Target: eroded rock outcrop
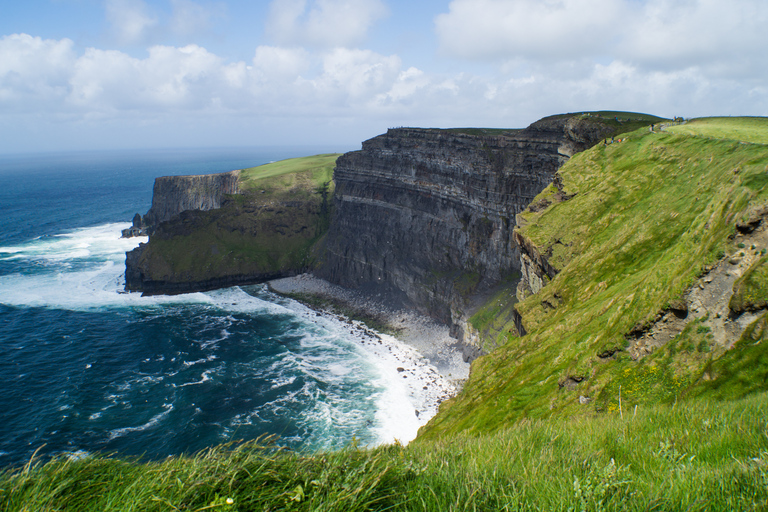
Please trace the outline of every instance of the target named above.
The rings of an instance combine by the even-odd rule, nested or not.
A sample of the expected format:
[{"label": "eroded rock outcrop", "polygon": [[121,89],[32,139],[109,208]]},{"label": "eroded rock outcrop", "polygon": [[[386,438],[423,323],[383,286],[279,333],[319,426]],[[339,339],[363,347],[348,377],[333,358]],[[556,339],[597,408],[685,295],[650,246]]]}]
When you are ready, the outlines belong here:
[{"label": "eroded rock outcrop", "polygon": [[206,211],[220,208],[227,195],[236,194],[239,190],[238,183],[240,171],[236,170],[224,173],[207,175],[175,176],[157,177],[154,182],[152,205],[143,220],[146,225],[152,227],[172,219],[184,211]]},{"label": "eroded rock outcrop", "polygon": [[391,297],[404,301],[437,319],[454,326],[454,333],[460,337],[463,323],[491,289],[520,268],[518,243],[513,236],[515,215],[527,207],[534,197],[551,182],[558,168],[573,154],[593,145],[615,129],[600,121],[579,116],[557,116],[539,121],[524,130],[502,132],[398,128],[364,142],[362,150],[345,154],[338,160],[334,177],[336,184],[335,204],[336,210],[324,247],[323,264],[315,271],[319,276],[346,287],[387,290]]},{"label": "eroded rock outcrop", "polygon": [[152,207],[143,220],[149,227],[149,241],[126,254],[125,290],[151,294],[179,294],[254,283],[290,276],[309,270],[315,265],[311,248],[327,229],[330,213],[328,183],[318,189],[311,176],[305,176],[303,181],[287,188],[268,186],[267,180],[258,187],[239,184],[240,171],[207,176],[181,176],[158,178],[155,183]]}]

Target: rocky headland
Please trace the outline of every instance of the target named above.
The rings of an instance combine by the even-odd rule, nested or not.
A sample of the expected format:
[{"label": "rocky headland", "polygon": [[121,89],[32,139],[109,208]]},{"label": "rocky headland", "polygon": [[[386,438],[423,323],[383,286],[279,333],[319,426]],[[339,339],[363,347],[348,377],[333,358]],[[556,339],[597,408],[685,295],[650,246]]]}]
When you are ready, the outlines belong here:
[{"label": "rocky headland", "polygon": [[331,211],[332,171],[337,155],[321,155],[291,161],[291,168],[285,169],[278,163],[245,170],[205,176],[176,176],[156,178],[152,206],[140,222],[149,237],[149,242],[128,253],[126,259],[126,290],[154,294],[178,294],[260,282],[299,274],[313,268],[315,262],[312,248],[327,229]]},{"label": "rocky headland", "polygon": [[522,130],[396,128],[363,143],[362,149],[342,155],[335,163],[332,188],[296,190],[271,187],[265,197],[263,185],[242,186],[247,181],[239,171],[215,175],[165,177],[156,179],[152,207],[139,221],[151,240],[126,256],[126,289],[150,294],[188,292],[241,284],[251,284],[310,271],[329,282],[375,297],[381,304],[396,309],[412,309],[450,327],[451,334],[465,345],[465,358],[470,359],[493,348],[467,320],[498,290],[517,287],[521,268],[520,242],[514,237],[515,218],[553,179],[560,166],[575,154],[611,136],[646,123],[645,117],[623,119],[582,113],[547,117]]}]

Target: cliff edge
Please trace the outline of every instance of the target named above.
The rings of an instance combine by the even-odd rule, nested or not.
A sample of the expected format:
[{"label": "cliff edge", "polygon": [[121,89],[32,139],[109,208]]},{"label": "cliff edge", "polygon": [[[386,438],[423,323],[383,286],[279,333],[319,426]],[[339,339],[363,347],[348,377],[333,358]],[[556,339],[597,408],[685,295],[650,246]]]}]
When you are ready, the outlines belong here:
[{"label": "cliff edge", "polygon": [[539,192],[549,185],[560,166],[575,154],[623,130],[651,123],[650,116],[628,114],[603,116],[596,113],[559,115],[541,119],[524,130],[442,129],[396,128],[364,142],[361,150],[345,154],[337,162],[335,174],[335,210],[316,275],[342,286],[364,290],[401,302],[452,326],[454,335],[476,345],[476,353],[494,348],[483,346],[465,321],[500,288],[516,286],[520,268],[518,243],[513,236],[516,214],[522,212]]},{"label": "cliff edge", "polygon": [[555,178],[518,217],[514,236],[520,248],[524,278],[516,291],[510,290],[482,308],[471,320],[509,318],[497,351],[476,361],[461,395],[449,401],[421,434],[422,439],[498,429],[526,417],[593,415],[600,412],[627,412],[633,408],[703,396],[720,400],[737,398],[765,389],[768,329],[768,118],[714,118],[638,130],[576,155],[559,170]]},{"label": "cliff edge", "polygon": [[294,159],[249,169],[206,176],[179,176],[158,178],[155,183],[152,207],[144,218],[149,230],[149,241],[126,255],[126,290],[154,294],[178,294],[244,284],[253,284],[280,277],[295,275],[314,267],[314,258],[311,249],[327,229],[331,212],[330,195],[333,191],[331,178],[333,166],[338,155],[320,155],[313,157]]}]

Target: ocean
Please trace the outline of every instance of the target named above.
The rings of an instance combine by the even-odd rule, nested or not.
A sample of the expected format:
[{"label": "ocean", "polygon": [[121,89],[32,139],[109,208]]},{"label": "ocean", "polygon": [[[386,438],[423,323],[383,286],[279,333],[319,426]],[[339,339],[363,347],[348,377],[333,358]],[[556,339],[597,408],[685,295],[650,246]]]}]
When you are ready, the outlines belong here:
[{"label": "ocean", "polygon": [[320,315],[299,303],[271,293],[263,284],[183,295],[148,297],[123,292],[125,253],[147,238],[120,239],[120,234],[136,212],[145,214],[151,204],[153,180],[157,176],[217,173],[320,152],[309,148],[162,150],[0,156],[0,296],[0,467],[23,465],[35,451],[44,456],[64,454],[75,456],[96,452],[151,459],[194,452],[219,443],[274,434],[278,444],[297,450],[313,451],[340,448],[353,442],[368,445],[411,440],[430,415],[413,415],[425,406],[421,388],[401,377],[403,359],[432,372],[417,355],[390,337],[369,334],[363,327],[330,315]]}]

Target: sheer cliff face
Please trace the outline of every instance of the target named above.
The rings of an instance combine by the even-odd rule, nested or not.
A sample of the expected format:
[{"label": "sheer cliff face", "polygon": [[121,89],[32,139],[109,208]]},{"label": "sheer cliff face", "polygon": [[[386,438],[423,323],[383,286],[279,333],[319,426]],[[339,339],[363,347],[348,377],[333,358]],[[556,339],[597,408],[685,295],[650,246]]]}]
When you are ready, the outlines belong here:
[{"label": "sheer cliff face", "polygon": [[172,219],[184,211],[206,211],[220,208],[225,196],[238,193],[239,170],[225,173],[208,175],[180,176],[169,176],[156,178],[154,185],[152,206],[144,218],[144,222],[151,227]]},{"label": "sheer cliff face", "polygon": [[597,126],[580,127],[571,119],[545,120],[523,130],[495,135],[462,133],[458,130],[394,129],[363,143],[362,150],[346,154],[338,160],[334,178],[336,184],[335,203],[336,211],[325,243],[323,263],[315,273],[346,288],[370,287],[404,297],[406,302],[442,321],[455,325],[466,319],[473,295],[489,289],[520,268],[519,252],[512,234],[516,214],[524,209],[537,194],[550,183],[556,171],[572,154],[596,143],[608,131]]}]

